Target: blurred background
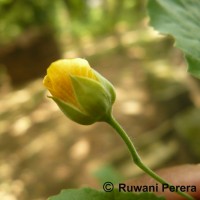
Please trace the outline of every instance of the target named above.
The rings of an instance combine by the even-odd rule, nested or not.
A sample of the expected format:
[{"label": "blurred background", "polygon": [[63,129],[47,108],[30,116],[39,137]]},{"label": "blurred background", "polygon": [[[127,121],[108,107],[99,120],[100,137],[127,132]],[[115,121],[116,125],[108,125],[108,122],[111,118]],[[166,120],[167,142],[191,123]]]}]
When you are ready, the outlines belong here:
[{"label": "blurred background", "polygon": [[128,0],[121,1],[109,0],[59,0],[55,1],[43,0],[0,0],[0,7],[0,164],[0,200],[44,200],[48,197],[59,193],[62,188],[76,188],[86,186],[101,188],[103,182],[108,181],[115,183],[139,176],[143,173],[132,162],[127,149],[117,134],[106,123],[98,123],[88,126],[79,125],[66,118],[58,109],[55,103],[46,97],[48,93],[42,85],[42,80],[50,63],[55,60],[61,58],[83,57],[87,59],[91,66],[112,82],[116,89],[117,97],[113,110],[115,116],[129,134],[145,163],[154,170],[160,168],[187,163],[198,163],[200,159],[199,133],[200,129],[200,96],[199,81],[186,73],[187,67],[181,52],[173,47],[173,38],[160,35],[149,26],[146,8],[146,1]]}]

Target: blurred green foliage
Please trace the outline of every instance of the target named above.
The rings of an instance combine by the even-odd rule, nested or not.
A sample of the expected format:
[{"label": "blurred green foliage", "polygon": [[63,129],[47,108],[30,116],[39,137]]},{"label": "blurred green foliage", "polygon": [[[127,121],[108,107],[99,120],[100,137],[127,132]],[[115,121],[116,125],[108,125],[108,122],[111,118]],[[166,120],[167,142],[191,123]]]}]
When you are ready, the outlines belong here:
[{"label": "blurred green foliage", "polygon": [[144,16],[144,0],[139,1],[135,0],[116,1],[114,0],[58,0],[54,1],[44,0],[0,0],[0,43],[6,43],[20,35],[23,32],[32,27],[42,28],[43,27],[48,27],[57,33],[63,32],[78,37],[84,34],[97,35],[107,34],[111,32],[115,31],[115,25],[120,22],[123,22],[125,26],[130,26],[139,19],[133,19]]},{"label": "blurred green foliage", "polygon": [[52,21],[54,14],[54,1],[51,2],[47,0],[39,1],[41,0],[16,0],[18,1],[12,0],[1,0],[0,3],[0,19],[1,17],[0,26],[0,35],[1,41],[8,41],[11,39],[16,37],[21,33],[27,29],[34,26],[40,27],[41,26],[47,26]]},{"label": "blurred green foliage", "polygon": [[93,175],[98,181],[101,185],[107,181],[108,181],[108,180],[114,184],[116,184],[122,181],[123,180],[125,179],[123,178],[122,177],[121,173],[112,166],[110,165],[103,165],[105,166],[100,166],[97,170],[93,172]]}]

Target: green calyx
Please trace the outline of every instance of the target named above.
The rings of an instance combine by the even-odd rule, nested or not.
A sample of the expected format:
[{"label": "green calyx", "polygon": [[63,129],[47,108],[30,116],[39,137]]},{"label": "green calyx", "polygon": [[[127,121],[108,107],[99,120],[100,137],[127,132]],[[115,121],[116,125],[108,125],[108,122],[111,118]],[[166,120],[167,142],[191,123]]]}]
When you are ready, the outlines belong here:
[{"label": "green calyx", "polygon": [[67,117],[76,122],[83,125],[89,125],[95,122],[95,120],[91,118],[91,117],[84,113],[79,110],[73,106],[59,99],[54,97],[49,97],[52,98],[61,110]]},{"label": "green calyx", "polygon": [[76,107],[55,97],[51,97],[56,103],[64,114],[72,120],[80,124],[85,125],[89,125],[98,121],[107,121],[108,118],[110,118],[112,109],[112,104],[114,103],[115,97],[115,92],[113,86],[104,78],[99,74],[95,73],[98,79],[98,81],[84,77],[76,76],[70,76],[72,85],[76,99],[78,103],[81,106],[77,107]]},{"label": "green calyx", "polygon": [[96,81],[88,78],[76,76],[71,76],[71,79],[74,91],[78,102],[83,109],[90,117],[96,121],[104,121],[107,116],[110,115],[112,108],[112,100],[108,91],[101,83],[101,82]]}]

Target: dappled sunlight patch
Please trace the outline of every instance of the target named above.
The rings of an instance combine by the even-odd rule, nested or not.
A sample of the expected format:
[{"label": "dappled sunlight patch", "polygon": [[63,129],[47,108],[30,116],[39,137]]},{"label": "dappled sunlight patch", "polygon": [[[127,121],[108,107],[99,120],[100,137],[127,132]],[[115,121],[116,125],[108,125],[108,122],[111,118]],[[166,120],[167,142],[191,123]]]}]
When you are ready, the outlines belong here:
[{"label": "dappled sunlight patch", "polygon": [[11,105],[15,105],[20,103],[24,103],[30,99],[31,95],[27,90],[22,90],[24,89],[17,91],[16,91],[12,97],[12,101],[11,102],[10,101]]},{"label": "dappled sunlight patch", "polygon": [[121,109],[122,113],[125,114],[130,115],[134,115],[141,114],[143,110],[142,104],[139,102],[132,100],[133,101],[129,100],[131,101],[127,101],[123,103],[122,102]]},{"label": "dappled sunlight patch", "polygon": [[26,86],[25,88],[21,89],[15,90],[2,96],[0,100],[0,104],[5,106],[2,106],[1,108],[1,112],[15,111],[22,108],[19,107],[21,106],[24,108],[29,108],[33,107],[37,104],[39,99],[42,99],[44,91],[46,91],[42,88],[41,87],[41,79],[37,79]]},{"label": "dappled sunlight patch", "polygon": [[57,106],[53,104],[53,103],[49,101],[45,101],[44,103],[40,105],[38,109],[33,110],[33,111],[30,115],[30,117],[33,123],[40,123],[44,122],[44,123],[48,120],[52,118],[52,115],[49,113],[54,113],[58,112],[58,110]]},{"label": "dappled sunlight patch", "polygon": [[1,171],[0,175],[1,179],[6,179],[10,177],[12,173],[12,167],[13,167],[10,163],[2,162],[1,160],[0,167],[0,173]]},{"label": "dappled sunlight patch", "polygon": [[0,198],[6,200],[17,200],[16,196],[14,196],[16,195],[9,192],[3,191],[1,192],[0,190]]},{"label": "dappled sunlight patch", "polygon": [[[156,40],[165,38],[166,36],[163,35],[158,32],[160,31],[158,31],[153,28],[148,26],[147,28],[146,26],[145,34],[149,36],[148,37],[152,40],[155,39]],[[147,24],[150,22],[148,21],[143,22]]]},{"label": "dappled sunlight patch", "polygon": [[17,91],[10,93],[0,100],[1,102],[1,103],[5,106],[1,107],[2,112],[6,112],[9,109],[13,109],[11,110],[15,109],[19,104],[27,103],[26,102],[31,99],[30,98],[31,96],[29,92],[25,90],[21,90]]},{"label": "dappled sunlight patch", "polygon": [[28,133],[27,131],[32,125],[32,123],[30,117],[24,116],[24,117],[17,119],[11,127],[11,134],[14,136],[18,136]]},{"label": "dappled sunlight patch", "polygon": [[116,93],[116,95],[118,98],[116,102],[116,103],[123,100],[127,98],[127,94],[123,88],[121,87],[115,87]]},{"label": "dappled sunlight patch", "polygon": [[78,141],[70,148],[69,153],[71,158],[75,160],[81,160],[87,157],[89,153],[91,148],[90,145],[89,141],[85,139],[82,139]]},{"label": "dappled sunlight patch", "polygon": [[28,143],[22,147],[20,151],[17,153],[21,156],[21,160],[23,157],[23,159],[27,159],[30,158],[35,155],[39,153],[44,147],[44,140],[42,140],[42,137],[38,137],[37,139],[33,139]]},{"label": "dappled sunlight patch", "polygon": [[74,50],[69,50],[63,53],[63,57],[66,58],[64,57],[69,58],[78,57],[78,50],[77,52],[74,48]]},{"label": "dappled sunlight patch", "polygon": [[162,40],[164,37],[157,32],[151,28],[147,27],[147,19],[145,19],[144,23],[144,27],[141,28],[136,30],[125,30],[121,29],[121,25],[117,26],[116,29],[116,34],[107,36],[102,38],[98,38],[98,42],[96,42],[95,38],[91,38],[87,37],[87,35],[83,37],[79,40],[80,46],[68,46],[71,48],[65,48],[65,51],[62,56],[66,58],[79,57],[80,53],[80,47],[81,45],[81,52],[85,54],[84,55],[88,56],[92,56],[107,52],[108,51],[117,49],[120,46],[129,51],[129,49],[132,45],[135,49],[135,51],[130,52],[130,57],[131,55],[134,59],[133,55],[135,55],[135,58],[144,58],[145,54],[145,51],[140,49],[141,45],[136,44],[139,42],[141,43],[151,42],[155,40]]},{"label": "dappled sunlight patch", "polygon": [[24,189],[24,185],[23,181],[19,180],[16,180],[12,182],[10,181],[6,183],[0,183],[0,188],[4,189],[2,190],[0,190],[0,199],[5,200],[18,200],[18,196],[19,198],[21,194],[22,194]]},{"label": "dappled sunlight patch", "polygon": [[155,74],[157,77],[165,79],[170,79],[182,82],[186,77],[187,74],[186,71],[184,71],[182,67],[176,67],[172,65],[171,64],[166,62],[166,60],[156,60],[158,61],[150,62],[148,65],[148,66],[147,70]]},{"label": "dappled sunlight patch", "polygon": [[176,67],[172,65],[164,60],[158,60],[153,62],[149,62],[148,67],[145,67],[147,78],[148,86],[150,89],[155,98],[160,99],[168,99],[172,98],[178,94],[182,93],[186,90],[185,85],[186,75],[186,71],[181,67]]}]

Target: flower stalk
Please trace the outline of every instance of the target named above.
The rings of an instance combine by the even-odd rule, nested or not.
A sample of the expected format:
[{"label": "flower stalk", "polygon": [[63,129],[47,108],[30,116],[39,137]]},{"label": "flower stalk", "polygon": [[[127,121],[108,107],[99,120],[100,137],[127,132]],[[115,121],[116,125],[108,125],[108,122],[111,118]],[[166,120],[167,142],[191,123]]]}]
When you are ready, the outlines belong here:
[{"label": "flower stalk", "polygon": [[[137,166],[147,174],[157,181],[162,184],[166,184],[170,186],[174,186],[170,183],[169,183],[154,172],[147,166],[143,163],[139,155],[138,154],[136,149],[128,135],[125,131],[115,119],[111,114],[110,118],[107,118],[107,121],[106,121],[111,127],[115,129],[115,130],[120,136],[125,143],[128,148],[134,162]],[[186,199],[190,200],[194,200],[194,198],[188,194],[179,190],[175,192],[180,195]]]}]

